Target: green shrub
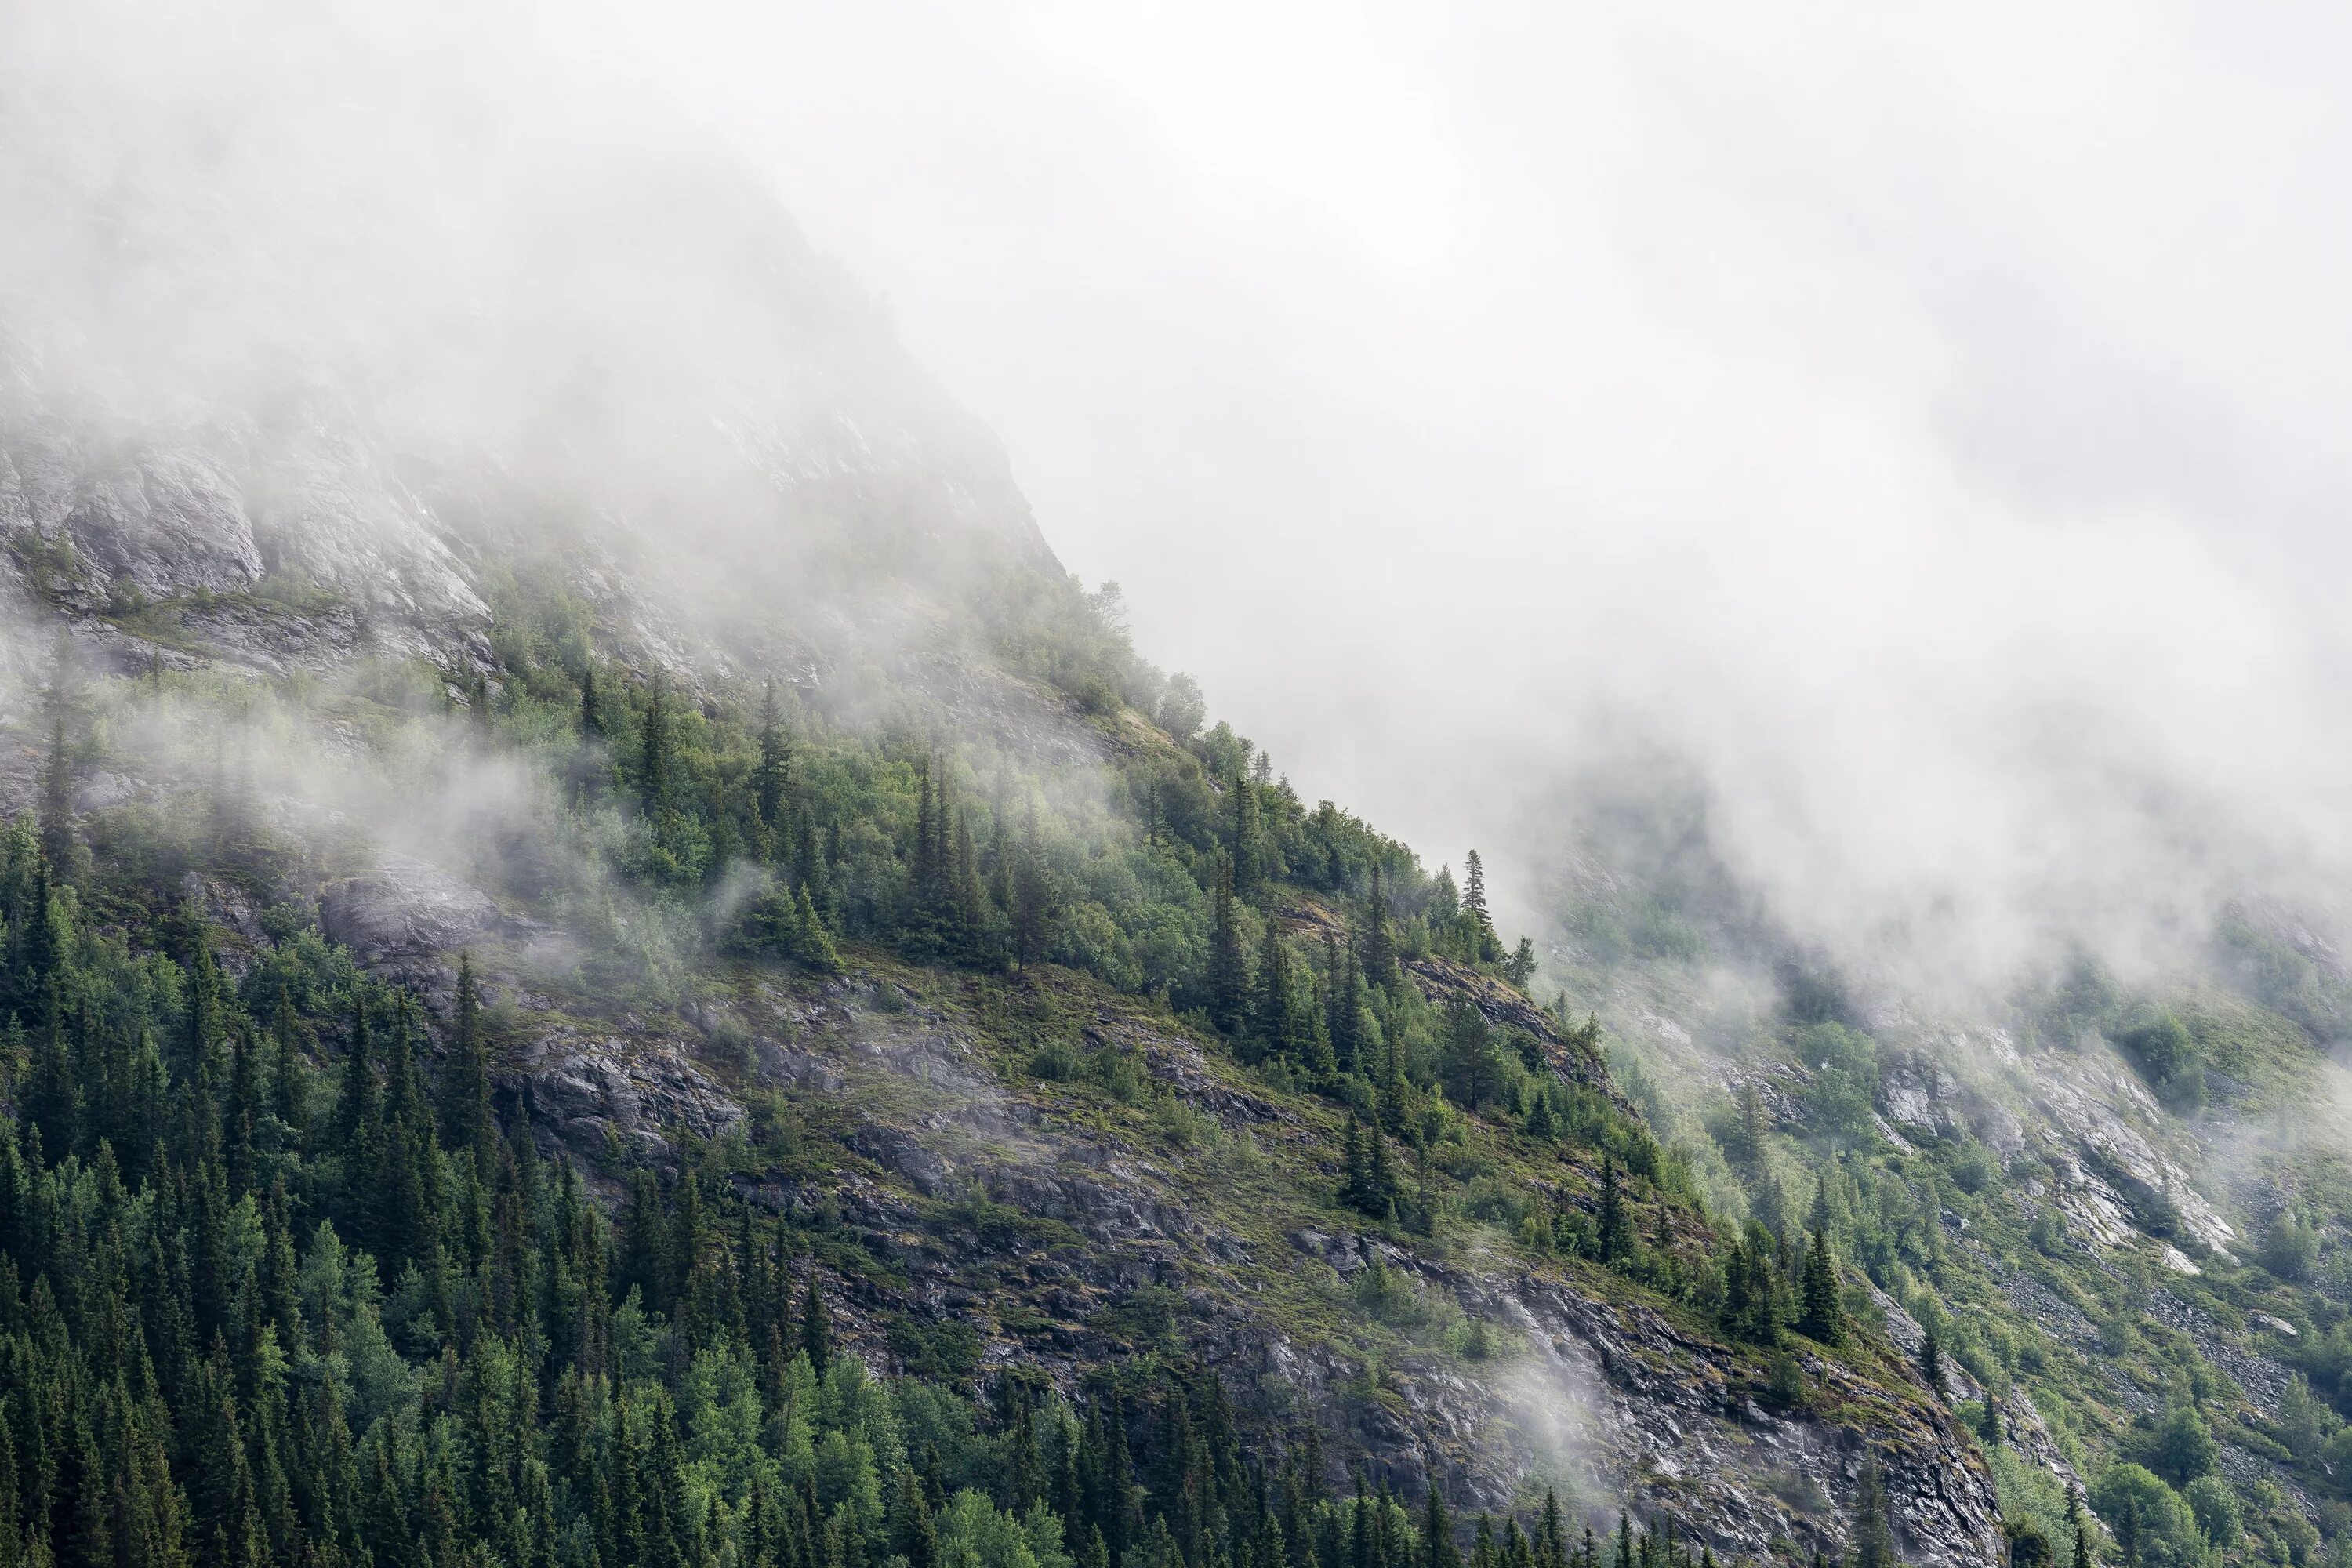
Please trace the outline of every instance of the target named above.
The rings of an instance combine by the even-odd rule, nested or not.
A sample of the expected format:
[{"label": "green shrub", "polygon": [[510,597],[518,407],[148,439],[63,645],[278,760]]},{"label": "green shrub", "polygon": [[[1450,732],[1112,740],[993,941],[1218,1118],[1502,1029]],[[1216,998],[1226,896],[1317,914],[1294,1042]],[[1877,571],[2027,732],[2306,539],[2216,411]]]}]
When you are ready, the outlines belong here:
[{"label": "green shrub", "polygon": [[1878,1074],[1875,1046],[1869,1037],[1833,1022],[1815,1025],[1799,1032],[1794,1043],[1799,1060],[1814,1074],[1806,1095],[1816,1120],[1826,1131],[1850,1138],[1859,1137],[1872,1129]]},{"label": "green shrub", "polygon": [[2184,1403],[2174,1405],[2153,1421],[2144,1417],[2130,1447],[2134,1458],[2177,1488],[2212,1472],[2219,1459],[2219,1447],[2206,1420],[2193,1406]]},{"label": "green shrub", "polygon": [[2189,1506],[2207,1540],[2219,1549],[2227,1550],[2237,1545],[2242,1534],[2242,1512],[2237,1499],[2228,1485],[2215,1475],[2200,1476],[2184,1489],[2181,1496]]},{"label": "green shrub", "polygon": [[2175,1110],[2191,1109],[2202,1103],[2206,1093],[2202,1058],[2190,1032],[2168,1006],[2159,1005],[2130,1026],[2118,1031],[2116,1038],[2153,1089]]},{"label": "green shrub", "polygon": [[2259,1258],[2263,1268],[2283,1280],[2292,1283],[2301,1282],[2310,1276],[2316,1259],[2317,1245],[2314,1232],[2290,1209],[2282,1209],[2266,1226],[2260,1239]]},{"label": "green shrub", "polygon": [[2189,1504],[2163,1479],[2137,1463],[2114,1464],[2100,1475],[2091,1490],[2091,1504],[2121,1548],[2124,1561],[2139,1568],[2204,1568],[2206,1556],[2205,1535]]},{"label": "green shrub", "polygon": [[1980,1194],[1997,1183],[2000,1173],[2000,1163],[1983,1145],[1971,1140],[1964,1143],[1952,1155],[1948,1168],[1954,1183],[1964,1192],[1972,1195]]}]

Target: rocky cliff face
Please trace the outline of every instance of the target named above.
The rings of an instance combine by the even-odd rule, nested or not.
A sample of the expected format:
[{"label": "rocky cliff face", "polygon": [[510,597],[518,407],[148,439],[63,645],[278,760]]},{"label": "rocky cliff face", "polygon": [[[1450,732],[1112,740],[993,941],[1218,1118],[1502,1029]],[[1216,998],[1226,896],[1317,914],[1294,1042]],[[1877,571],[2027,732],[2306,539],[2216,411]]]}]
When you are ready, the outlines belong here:
[{"label": "rocky cliff face", "polygon": [[19,605],[62,611],[116,665],[149,658],[184,668],[212,659],[269,674],[339,665],[365,653],[457,662],[479,650],[489,616],[421,504],[354,458],[349,468],[269,453],[250,443],[156,431],[109,440],[58,421],[19,420],[0,432],[0,549]]},{"label": "rocky cliff face", "polygon": [[[2340,1284],[2310,1260],[2271,1257],[2265,1227],[2292,1211],[2326,1232],[2343,1151],[2337,1093],[2345,979],[2334,948],[2308,921],[2254,898],[2221,910],[2210,952],[2177,955],[2171,973],[2140,973],[2131,987],[2090,967],[1969,1006],[1918,999],[1885,979],[1839,977],[1765,917],[1719,865],[1622,871],[1609,849],[1563,858],[1562,928],[1552,951],[1575,996],[1591,996],[1649,1080],[1644,1105],[1693,1144],[1726,1157],[1722,1185],[1760,1194],[1762,1170],[1743,1162],[1749,1102],[1795,1203],[1853,1173],[1848,1202],[1874,1208],[1874,1299],[1894,1344],[1916,1361],[1926,1338],[1919,1317],[1940,1316],[1946,1392],[1957,1402],[1997,1396],[2008,1454],[2004,1501],[2056,1519],[2070,1487],[2090,1493],[2109,1466],[2151,1455],[2147,1433],[2193,1384],[2217,1445],[2211,1464],[2279,1553],[2304,1531],[2344,1518],[2320,1468],[2275,1441],[2279,1414],[2297,1374],[2315,1366],[2310,1337],[2341,1318]],[[1678,916],[1690,946],[1677,954],[1625,951],[1619,930],[1669,882],[1693,900]],[[2158,1016],[2169,1016],[2186,1076],[2170,1079],[2131,1043]],[[1805,1046],[1831,1026],[1860,1050],[1835,1071]],[[1703,830],[1680,838],[1685,861],[1706,861]]]},{"label": "rocky cliff face", "polygon": [[[446,1011],[457,950],[483,963],[509,1067],[499,1089],[510,1110],[593,1169],[617,1147],[667,1162],[685,1140],[747,1139],[769,1157],[744,1195],[806,1218],[845,1247],[828,1279],[846,1336],[878,1365],[910,1354],[883,1326],[905,1317],[975,1334],[986,1361],[1031,1360],[1064,1375],[1125,1351],[1181,1338],[1215,1364],[1244,1407],[1271,1424],[1328,1426],[1334,1451],[1415,1498],[1434,1481],[1465,1507],[1523,1505],[1532,1477],[1605,1522],[1621,1502],[1729,1552],[1835,1551],[1866,1458],[1881,1465],[1912,1561],[1949,1565],[1993,1561],[1999,1532],[1983,1469],[1900,1365],[1807,1362],[1801,1391],[1771,1389],[1765,1366],[1598,1268],[1475,1249],[1413,1248],[1335,1219],[1330,1107],[1268,1089],[1163,1012],[1064,974],[1020,984],[945,978],[866,954],[836,978],[689,986],[680,1006],[583,1015],[533,989],[535,944],[580,941],[470,864],[457,829],[385,854],[347,808],[296,815],[285,820],[334,847],[286,866],[272,899],[314,907],[323,933]],[[28,649],[62,629],[97,668],[334,681],[370,661],[422,661],[456,702],[492,661],[499,575],[553,540],[569,587],[594,609],[599,645],[693,687],[745,668],[747,645],[806,689],[851,679],[868,659],[1001,747],[1081,767],[1118,739],[952,641],[909,635],[955,615],[941,562],[1057,574],[993,443],[919,382],[793,246],[779,240],[786,280],[761,321],[790,357],[763,389],[740,380],[671,407],[681,448],[711,458],[693,494],[718,512],[681,521],[627,471],[550,491],[536,447],[459,454],[385,416],[316,397],[197,422],[146,422],[54,392],[20,359],[0,405],[0,578]],[[1508,985],[1433,958],[1409,965],[1413,985],[1528,1031],[1560,1079],[1617,1095],[1602,1060]],[[833,595],[802,583],[776,614],[731,596],[707,620],[688,607],[716,561],[764,585],[847,540],[891,558]],[[222,926],[231,969],[260,931],[249,889],[192,874],[184,891]],[[85,781],[89,806],[167,807],[179,782],[155,773]],[[1598,1170],[1573,1163],[1549,1175],[1561,1200],[1590,1208]],[[321,714],[289,743],[330,753],[352,742]],[[1301,931],[1338,929],[1331,911],[1307,902],[1286,912]],[[5,784],[22,805],[38,782],[21,746]],[[20,652],[19,674],[47,679],[37,653]],[[553,498],[552,531],[528,514]]]},{"label": "rocky cliff face", "polygon": [[[1137,1005],[1082,988],[1058,999],[1082,1062],[1135,1062],[1143,1082],[1125,1101],[1077,1079],[1043,1081],[990,1020],[979,989],[887,967],[705,1007],[688,1037],[536,1038],[510,1085],[551,1138],[590,1155],[610,1140],[712,1134],[741,1122],[740,1092],[776,1089],[825,1131],[748,1191],[757,1203],[825,1218],[893,1266],[894,1278],[845,1279],[841,1320],[878,1363],[894,1355],[879,1322],[898,1311],[980,1329],[987,1361],[1020,1358],[1062,1373],[1178,1334],[1216,1366],[1244,1407],[1269,1420],[1326,1423],[1333,1453],[1412,1498],[1435,1480],[1460,1507],[1509,1510],[1537,1477],[1605,1521],[1621,1502],[1731,1555],[1838,1549],[1865,1461],[1880,1465],[1910,1562],[1958,1564],[2000,1560],[1990,1483],[1960,1433],[1897,1370],[1890,1383],[1810,1355],[1801,1402],[1774,1395],[1762,1363],[1668,1315],[1604,1272],[1579,1265],[1538,1269],[1501,1256],[1424,1254],[1339,1224],[1324,1202],[1330,1131],[1256,1088],[1220,1054]],[[1484,1323],[1494,1348],[1466,1363],[1443,1328]],[[733,1062],[708,1067],[713,1041],[732,1041]],[[1368,1301],[1370,1323],[1334,1333]]]},{"label": "rocky cliff face", "polygon": [[[447,873],[398,861],[317,890],[326,931],[447,1006],[446,950],[469,946],[511,1031],[501,1097],[592,1172],[622,1148],[669,1163],[683,1141],[748,1137],[771,1156],[762,1174],[738,1178],[742,1196],[839,1237],[864,1264],[832,1276],[841,1331],[879,1366],[908,1353],[886,1325],[908,1320],[976,1333],[984,1363],[1020,1361],[1065,1378],[1130,1351],[1180,1339],[1218,1369],[1244,1409],[1277,1427],[1320,1423],[1331,1456],[1414,1498],[1434,1481],[1461,1507],[1504,1510],[1524,1503],[1532,1477],[1605,1524],[1621,1504],[1733,1556],[1839,1550],[1865,1462],[1880,1467],[1910,1562],[1958,1564],[1998,1561],[2000,1535],[1990,1485],[1973,1449],[1898,1363],[1856,1368],[1807,1354],[1800,1395],[1774,1390],[1768,1365],[1590,1264],[1534,1265],[1501,1251],[1418,1249],[1348,1223],[1330,1206],[1332,1110],[1271,1091],[1163,1013],[1065,973],[1008,986],[865,958],[833,979],[775,979],[707,994],[675,1015],[570,1018],[509,965],[531,935]],[[1514,991],[1436,960],[1411,971],[1433,1002],[1462,996],[1536,1034],[1564,1079],[1607,1087],[1604,1067]],[[1591,1209],[1599,1173],[1587,1162],[1559,1173],[1567,1200]],[[1309,929],[1331,917],[1304,903],[1292,915]],[[1486,1349],[1462,1352],[1474,1322]]]},{"label": "rocky cliff face", "polygon": [[910,362],[866,294],[811,248],[772,202],[735,181],[654,158],[614,167],[594,182],[530,184],[501,205],[499,238],[460,258],[434,252],[433,212],[377,253],[352,256],[330,188],[312,221],[288,226],[288,193],[212,189],[204,203],[110,184],[101,156],[60,149],[8,195],[80,268],[72,281],[0,265],[0,561],[19,599],[67,616],[110,658],[225,662],[271,674],[381,656],[485,668],[492,580],[524,556],[558,555],[576,591],[614,614],[606,637],[653,661],[690,665],[776,640],[784,606],[803,653],[906,639],[909,610],[987,571],[1059,572],[996,440]]}]

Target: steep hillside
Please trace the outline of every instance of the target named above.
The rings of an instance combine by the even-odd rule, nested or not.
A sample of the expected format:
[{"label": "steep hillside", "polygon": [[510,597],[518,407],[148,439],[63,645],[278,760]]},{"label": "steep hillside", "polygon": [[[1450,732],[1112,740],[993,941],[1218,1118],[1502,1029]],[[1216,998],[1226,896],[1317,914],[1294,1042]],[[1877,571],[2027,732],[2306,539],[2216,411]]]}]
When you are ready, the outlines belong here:
[{"label": "steep hillside", "polygon": [[2340,1039],[2347,986],[2334,952],[2312,925],[2254,901],[2218,911],[2207,946],[2159,976],[2125,985],[2086,953],[2063,957],[2002,1004],[1975,1011],[1932,1005],[1790,941],[1714,858],[1701,822],[1667,807],[1637,823],[1619,815],[1589,840],[1560,884],[1560,919],[1549,958],[1570,1004],[1593,1006],[1620,1037],[1616,1063],[1653,1126],[1691,1165],[1711,1208],[1786,1237],[1824,1223],[1915,1361],[1933,1338],[1948,1399],[1988,1463],[2011,1530],[2042,1537],[2066,1561],[2077,1516],[2126,1563],[2338,1561],[2352,1538],[2342,1427],[2347,1293],[2341,1215],[2347,1172]]},{"label": "steep hillside", "polygon": [[1992,1473],[1906,1356],[1906,1326],[1847,1260],[1727,1229],[1703,1180],[1611,1080],[1602,1026],[1528,999],[1531,951],[1499,941],[1482,895],[1328,803],[1308,807],[1256,750],[1130,649],[1111,593],[1084,595],[1053,563],[994,453],[766,221],[755,279],[776,280],[768,386],[725,379],[666,404],[661,461],[552,466],[539,447],[466,450],[327,400],[163,426],[49,395],[21,360],[0,438],[0,528],[16,598],[6,780],[14,818],[0,874],[15,1131],[0,1169],[0,1329],[7,1335],[0,1542],[35,1560],[696,1562],[927,1568],[949,1547],[998,1568],[1455,1560],[1566,1563],[1580,1522],[1641,1521],[1644,1554],[1984,1563],[2000,1550]]}]

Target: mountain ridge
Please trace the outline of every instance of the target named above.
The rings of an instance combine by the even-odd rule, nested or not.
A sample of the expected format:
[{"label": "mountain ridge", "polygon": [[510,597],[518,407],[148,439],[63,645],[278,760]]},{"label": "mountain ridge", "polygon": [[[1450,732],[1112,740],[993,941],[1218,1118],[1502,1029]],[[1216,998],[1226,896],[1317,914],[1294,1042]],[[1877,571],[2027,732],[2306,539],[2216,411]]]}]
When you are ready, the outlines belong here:
[{"label": "mountain ridge", "polygon": [[[186,1092],[162,1166],[210,1173],[309,1268],[352,1241],[383,1262],[381,1304],[269,1305],[265,1274],[189,1301],[249,1369],[267,1311],[305,1399],[342,1387],[317,1333],[378,1318],[403,1369],[340,1394],[375,1422],[350,1438],[428,1476],[435,1380],[483,1377],[505,1334],[625,1338],[583,1365],[657,1425],[713,1356],[776,1391],[803,1373],[736,1321],[775,1321],[787,1287],[903,1389],[1048,1387],[1074,1411],[1145,1369],[1202,1365],[1268,1467],[1306,1465],[1319,1493],[1354,1468],[1381,1496],[1539,1518],[1538,1485],[1604,1531],[1620,1504],[1648,1520],[1645,1553],[1706,1548],[1760,1560],[1898,1537],[1918,1563],[1987,1562],[2001,1541],[1983,1459],[1872,1321],[1869,1292],[1824,1255],[1799,1332],[1800,1257],[1745,1261],[1772,1326],[1744,1341],[1717,1323],[1726,1240],[1602,1059],[1602,1037],[1525,995],[1481,899],[1328,801],[1310,809],[1245,738],[1203,723],[1198,690],[1136,657],[1108,595],[1080,592],[1045,544],[994,459],[961,485],[962,447],[812,487],[765,458],[649,501],[641,473],[480,481],[327,429],[328,464],[288,477],[275,448],[163,442],[125,460],[38,417],[0,431],[0,526],[17,606],[8,931],[26,1183],[73,1185],[154,1088],[101,1063],[170,1040],[154,1070]],[[564,1329],[551,1303],[522,1313],[482,1215],[543,1237],[551,1279],[609,1246],[613,1300]],[[700,1470],[709,1551],[751,1551],[755,1486]],[[610,1220],[513,1206],[510,1161],[561,1170]],[[549,1510],[571,1568],[606,1526],[557,1453]],[[811,1508],[879,1550],[907,1547],[854,1489]],[[215,1375],[194,1345],[160,1352],[166,1408]],[[170,1476],[202,1516],[246,1495],[187,1458]],[[137,1188],[148,1240],[179,1215],[156,1173]],[[277,1418],[256,1394],[236,1407],[260,1443]],[[72,1247],[22,1242],[24,1279]],[[260,1105],[250,1062],[267,1052],[278,1100]]]}]

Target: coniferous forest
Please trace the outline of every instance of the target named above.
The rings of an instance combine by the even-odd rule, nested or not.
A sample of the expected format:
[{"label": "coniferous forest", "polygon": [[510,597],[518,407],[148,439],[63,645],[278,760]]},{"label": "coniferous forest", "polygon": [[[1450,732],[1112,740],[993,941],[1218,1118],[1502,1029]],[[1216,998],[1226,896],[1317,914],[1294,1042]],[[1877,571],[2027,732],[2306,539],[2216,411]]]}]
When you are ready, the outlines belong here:
[{"label": "coniferous forest", "polygon": [[[1520,1516],[1453,1518],[1437,1489],[1411,1504],[1326,1454],[1315,1422],[1248,1425],[1179,1339],[1056,1379],[1016,1354],[984,1366],[922,1347],[883,1373],[835,1342],[838,1237],[746,1197],[730,1175],[760,1163],[760,1146],[691,1146],[667,1170],[617,1150],[590,1171],[533,1135],[467,954],[439,999],[369,974],[298,905],[272,905],[231,973],[203,910],[163,892],[198,865],[258,879],[289,852],[230,795],[190,813],[77,817],[70,804],[93,724],[143,706],[201,700],[160,676],[72,687],[63,654],[49,698],[43,800],[0,837],[12,1117],[0,1157],[0,1549],[9,1564],[761,1564],[775,1568],[1452,1568],[1714,1561],[1664,1526],[1596,1537],[1550,1493]],[[1495,1137],[1602,1151],[1598,1220],[1547,1214],[1530,1243],[1683,1281],[1662,1205],[1656,1243],[1634,1233],[1633,1188],[1667,1192],[1672,1164],[1604,1088],[1560,1080],[1525,1029],[1494,1028],[1467,999],[1433,1009],[1404,981],[1402,964],[1435,959],[1524,981],[1492,929],[1475,855],[1464,890],[1327,804],[1310,812],[1223,728],[1128,770],[1125,839],[971,778],[944,748],[873,744],[784,714],[771,683],[738,720],[683,706],[661,679],[531,662],[518,637],[499,687],[450,688],[458,747],[507,748],[569,719],[556,764],[572,816],[619,821],[618,868],[644,898],[693,903],[729,863],[756,856],[762,881],[699,936],[705,960],[829,976],[864,946],[1013,984],[1040,966],[1066,965],[1193,1013],[1238,1060],[1344,1114],[1333,1202],[1405,1235],[1447,1223],[1431,1153]],[[1726,1308],[1742,1332],[1770,1339],[1791,1309],[1780,1273],[1734,1237]],[[1802,1277],[1803,1331],[1836,1342],[1837,1287],[1818,1242]],[[1351,922],[1309,943],[1273,916],[1285,889],[1324,894]],[[622,969],[574,977],[637,996],[658,981]],[[1561,1030],[1575,1062],[1594,1063],[1592,1031]]]},{"label": "coniferous forest", "polygon": [[[2173,351],[2127,357],[2133,396],[2099,400],[2069,298],[2125,305],[2138,289],[2054,288],[2017,383],[1973,392],[1983,281],[2038,302],[2036,267],[1911,242],[1942,140],[1890,138],[1903,222],[1789,180],[1872,260],[1933,251],[1932,279],[1819,272],[1758,292],[1746,210],[1685,245],[1652,184],[1736,141],[1738,205],[1783,144],[1721,133],[1759,89],[1861,74],[1834,48],[1741,80],[1644,119],[1623,179],[1583,177],[1621,149],[1576,127],[1577,177],[1422,182],[1385,79],[1353,97],[1379,136],[1299,109],[1301,75],[1358,68],[1335,15],[1261,56],[1250,26],[1153,58],[1251,180],[1361,156],[1380,289],[1268,243],[1313,308],[1182,339],[1175,298],[1248,299],[1232,276],[1060,297],[1003,368],[1150,439],[1039,457],[1055,525],[1146,537],[1150,611],[1256,739],[1138,647],[1120,590],[1066,570],[993,436],[913,362],[885,291],[855,279],[782,209],[783,127],[745,166],[727,128],[841,89],[823,50],[669,59],[565,45],[602,7],[16,0],[0,6],[0,1568],[2352,1568],[2352,944],[2326,871],[2352,756],[2292,729],[2343,689],[2334,633],[2249,585],[2324,574],[2314,531],[2238,579],[2188,547],[2139,562],[2099,508],[2168,517],[2142,448],[2205,496],[2302,493],[2192,439],[2228,400],[2159,384]],[[893,7],[717,7],[887,34],[890,95],[853,86],[877,144],[908,123],[978,160],[966,119],[1125,98],[1006,82]],[[1110,136],[1002,214],[976,160],[873,239],[1078,220],[1137,150]],[[1616,112],[1537,48],[1509,50],[1530,106]],[[949,246],[890,274],[893,287],[1011,283]],[[810,180],[882,184],[892,153],[809,147]],[[1511,255],[1444,300],[1413,292],[1479,243]],[[1182,270],[1202,233],[1174,225],[1118,253]],[[1541,222],[1538,197],[1607,192],[1592,223]],[[1286,200],[1238,225],[1249,246],[1327,203]],[[1576,68],[1652,59],[1647,21]],[[1387,486],[1391,441],[1454,458]],[[1326,310],[1336,353],[1276,363]],[[2195,175],[2189,158],[2065,212]],[[1814,105],[1789,148],[1845,148]]]},{"label": "coniferous forest", "polygon": [[[223,971],[204,914],[112,874],[198,845],[74,836],[68,704],[57,695],[47,813],[19,816],[0,842],[14,1114],[0,1158],[0,1552],[9,1563],[753,1564],[782,1568],[1397,1568],[1699,1561],[1669,1532],[1625,1527],[1601,1543],[1549,1497],[1533,1517],[1455,1521],[1434,1489],[1419,1505],[1335,1478],[1314,1428],[1244,1433],[1219,1382],[1173,1349],[1100,1365],[1066,1388],[1019,1359],[954,1375],[881,1375],[834,1343],[829,1277],[798,1225],[736,1196],[711,1162],[602,1170],[609,1212],[568,1153],[548,1158],[499,1081],[472,961],[461,956],[443,1019],[280,907],[241,976]],[[1207,765],[1145,778],[1134,858],[1207,907],[1199,958],[1156,980],[1197,1005],[1240,1053],[1350,1104],[1339,1200],[1377,1220],[1430,1225],[1430,1194],[1400,1172],[1400,1131],[1422,1150],[1452,1110],[1522,1102],[1538,1137],[1625,1121],[1591,1090],[1533,1089],[1527,1062],[1500,1055],[1467,1003],[1431,1021],[1396,1005],[1400,954],[1418,948],[1507,970],[1472,868],[1467,897],[1420,885],[1407,856],[1330,809],[1305,812],[1220,731],[1199,744]],[[1003,974],[1053,955],[1120,979],[1118,923],[1075,933],[1036,810],[981,812],[935,749],[903,763],[789,737],[772,688],[739,734],[679,711],[659,680],[634,688],[583,667],[573,692],[585,810],[625,802],[635,874],[658,889],[703,878],[713,844],[751,844],[777,875],[709,944],[833,972],[839,942],[883,941],[921,960]],[[1271,919],[1244,942],[1244,900],[1284,879],[1365,891],[1369,914],[1348,938],[1300,955]],[[1594,1245],[1604,1258],[1637,1251],[1611,1158]],[[534,671],[517,670],[489,725],[528,721]],[[1402,948],[1383,885],[1423,903]],[[913,796],[901,845],[887,837],[895,784]],[[232,859],[269,853],[259,838],[208,844]],[[1213,762],[1233,752],[1218,807]]]}]

